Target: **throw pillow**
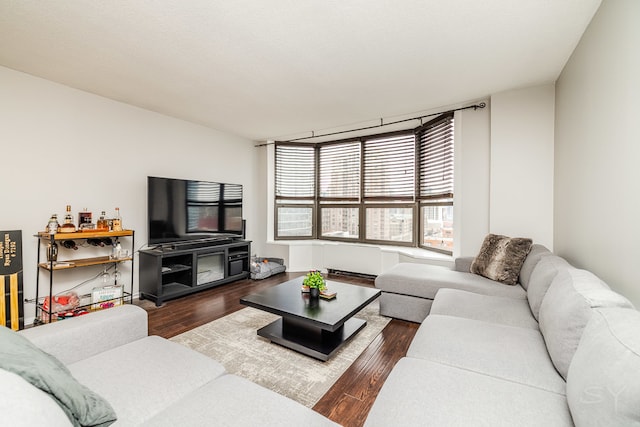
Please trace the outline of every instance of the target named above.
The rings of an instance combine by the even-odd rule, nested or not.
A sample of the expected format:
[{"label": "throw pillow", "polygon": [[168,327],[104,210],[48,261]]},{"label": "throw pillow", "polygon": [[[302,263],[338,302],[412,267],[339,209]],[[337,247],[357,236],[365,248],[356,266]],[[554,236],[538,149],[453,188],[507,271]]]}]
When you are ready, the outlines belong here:
[{"label": "throw pillow", "polygon": [[116,415],[110,404],[100,396],[75,380],[65,365],[54,357],[40,349],[23,336],[5,327],[0,327],[0,368],[18,375],[34,386],[49,394],[66,414],[70,421],[76,426],[107,426],[116,421]]},{"label": "throw pillow", "polygon": [[532,240],[527,238],[512,238],[501,235],[489,234],[485,238],[478,256],[474,260],[470,269],[471,272],[508,285],[514,285],[517,283],[520,271],[523,263],[532,246]]}]

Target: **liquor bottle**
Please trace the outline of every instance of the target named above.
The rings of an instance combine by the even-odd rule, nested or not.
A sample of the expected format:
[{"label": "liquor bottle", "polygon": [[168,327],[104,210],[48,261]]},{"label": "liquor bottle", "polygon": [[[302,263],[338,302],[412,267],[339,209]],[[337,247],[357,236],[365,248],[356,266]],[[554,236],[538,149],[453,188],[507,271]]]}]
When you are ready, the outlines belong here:
[{"label": "liquor bottle", "polygon": [[113,219],[112,224],[112,231],[122,231],[122,223],[120,214],[119,207],[115,207],[115,216]]},{"label": "liquor bottle", "polygon": [[59,224],[57,218],[57,214],[54,213],[49,220],[47,226],[47,230],[49,234],[54,234],[58,232]]},{"label": "liquor bottle", "polygon": [[60,227],[59,231],[64,233],[75,232],[76,228],[74,224],[73,216],[71,212],[71,206],[67,204],[66,208],[66,212],[64,220],[64,222]]},{"label": "liquor bottle", "polygon": [[109,229],[108,222],[105,216],[106,216],[105,211],[101,211],[100,217],[99,218],[97,222],[97,231],[108,231]]}]

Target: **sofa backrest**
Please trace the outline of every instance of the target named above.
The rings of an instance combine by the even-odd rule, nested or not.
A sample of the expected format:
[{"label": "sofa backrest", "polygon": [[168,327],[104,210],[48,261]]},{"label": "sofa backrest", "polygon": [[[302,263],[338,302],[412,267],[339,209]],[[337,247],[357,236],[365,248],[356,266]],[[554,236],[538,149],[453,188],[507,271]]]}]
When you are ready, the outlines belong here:
[{"label": "sofa backrest", "polygon": [[575,426],[607,425],[616,426],[640,425],[640,312],[630,309],[607,308],[594,310],[592,317],[585,329],[568,371],[566,396]]},{"label": "sofa backrest", "polygon": [[533,315],[539,322],[539,312],[543,299],[549,288],[553,280],[561,270],[570,268],[570,264],[561,257],[548,253],[543,253],[534,267],[530,276],[527,291],[527,298]]},{"label": "sofa backrest", "polygon": [[519,282],[524,289],[527,290],[530,282],[531,275],[535,267],[540,260],[543,255],[548,255],[552,253],[545,246],[538,244],[533,244],[529,252],[522,265],[519,275]]},{"label": "sofa backrest", "polygon": [[591,272],[574,268],[570,268],[560,271],[554,279],[541,304],[539,315],[539,326],[552,361],[559,373],[566,379],[571,361],[577,348],[584,329],[591,318],[594,308],[616,307],[627,308],[633,308],[632,304],[625,298],[609,289],[607,285]]},{"label": "sofa backrest", "polygon": [[[146,311],[140,307],[132,304],[123,304],[123,305],[90,313],[84,316],[75,317],[34,328],[24,329],[18,332],[43,350],[52,355],[67,365],[97,354],[112,348],[146,337],[148,333],[148,316]],[[95,330],[101,330],[102,334],[96,334]]]}]

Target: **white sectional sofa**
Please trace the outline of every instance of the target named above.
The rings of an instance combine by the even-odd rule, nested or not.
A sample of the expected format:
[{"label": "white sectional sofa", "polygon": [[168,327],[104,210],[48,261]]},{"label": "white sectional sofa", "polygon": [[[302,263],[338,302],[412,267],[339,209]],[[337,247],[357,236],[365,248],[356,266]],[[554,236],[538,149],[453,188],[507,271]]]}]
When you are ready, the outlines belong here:
[{"label": "white sectional sofa", "polygon": [[[520,284],[508,286],[485,279],[479,280],[469,272],[470,259],[457,260],[457,269],[413,264],[395,268],[390,276],[380,275],[376,285],[398,291],[406,267],[406,289],[419,290],[419,296],[396,294],[415,299],[413,306],[420,309],[408,316],[412,317],[429,305],[406,356],[398,362],[386,380],[366,419],[365,426],[640,426],[640,312],[590,272],[575,268],[543,247],[534,245],[520,271]],[[0,401],[0,424],[15,426],[63,426],[74,425],[55,400],[80,400],[80,418],[99,405],[90,392],[104,399],[117,417],[116,426],[215,426],[323,426],[336,424],[300,404],[239,377],[226,373],[220,364],[196,352],[162,338],[147,335],[147,314],[140,307],[128,305],[15,333],[0,327],[0,383],[7,392]],[[83,388],[81,397],[68,395],[75,386],[62,380],[62,394],[55,399],[1,364],[8,361],[29,375],[40,365],[34,357],[19,357],[20,351],[11,352],[10,347],[23,341],[53,355],[58,364],[49,361],[42,378],[49,384],[56,374],[71,374]],[[387,309],[405,315],[397,303],[393,296]]]},{"label": "white sectional sofa", "polygon": [[[613,291],[592,273],[574,268],[542,246],[534,245],[521,268],[519,285],[509,286],[469,273],[470,259],[457,260],[455,270],[437,266],[400,264],[377,278],[376,285],[388,294],[383,309],[401,318],[422,322],[404,358],[399,361],[385,382],[366,420],[366,426],[621,426],[640,425],[640,315],[626,299]],[[411,310],[402,310],[402,301],[409,301]]]},{"label": "white sectional sofa", "polygon": [[[242,378],[226,373],[222,365],[199,353],[157,336],[147,336],[147,314],[139,306],[126,305],[82,316],[17,332],[0,327],[0,383],[5,391],[0,402],[0,425],[14,426],[75,426],[62,408],[74,404],[75,415],[86,422],[91,418],[90,412],[105,412],[91,392],[106,401],[117,417],[114,426],[286,426],[291,425],[332,426],[336,424],[300,404]],[[32,344],[56,358],[39,360],[40,355],[33,355]],[[14,371],[20,371],[40,384],[39,389]],[[89,425],[98,425],[110,417],[100,414]],[[77,380],[77,385],[70,382],[69,373]]]}]

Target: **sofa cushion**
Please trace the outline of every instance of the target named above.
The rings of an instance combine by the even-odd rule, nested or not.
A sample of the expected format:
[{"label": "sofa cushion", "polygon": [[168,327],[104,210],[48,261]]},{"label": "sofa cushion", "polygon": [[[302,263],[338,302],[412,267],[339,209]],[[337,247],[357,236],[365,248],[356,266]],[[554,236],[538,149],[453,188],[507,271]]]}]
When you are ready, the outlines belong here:
[{"label": "sofa cushion", "polygon": [[567,384],[567,398],[576,426],[597,425],[640,425],[640,312],[630,309],[616,309],[595,309],[591,319],[585,329],[569,369]]},{"label": "sofa cushion", "polygon": [[546,294],[540,308],[540,320],[539,325],[552,360],[559,373],[566,379],[569,367],[585,327],[590,319],[594,308],[613,307],[633,308],[632,304],[624,297],[610,290],[606,284],[589,271],[571,268],[558,272]]},{"label": "sofa cushion", "polygon": [[405,357],[398,362],[386,380],[369,413],[365,423],[366,427],[411,426],[537,426],[573,426],[565,396],[505,380],[426,360]]},{"label": "sofa cushion", "polygon": [[565,391],[565,382],[556,371],[548,355],[544,340],[539,331],[526,328],[515,327],[456,317],[430,314],[424,321],[416,333],[406,356],[434,361],[489,376],[564,395]]},{"label": "sofa cushion", "polygon": [[532,240],[525,238],[512,238],[501,235],[490,234],[485,237],[479,253],[474,260],[470,269],[471,272],[508,285],[515,285],[518,281],[520,271],[523,263],[532,245]]},{"label": "sofa cushion", "polygon": [[31,427],[36,426],[59,427],[73,426],[66,414],[47,393],[30,384],[18,375],[0,368],[0,383],[4,389],[0,403],[0,418],[2,425],[14,427]]},{"label": "sofa cushion", "polygon": [[431,307],[430,314],[437,314],[454,316],[500,324],[538,330],[538,325],[531,312],[528,302],[522,299],[484,295],[472,292],[444,288],[439,290]]},{"label": "sofa cushion", "polygon": [[34,386],[49,394],[66,414],[73,424],[85,426],[110,425],[117,419],[113,409],[105,399],[76,380],[69,371],[66,366],[54,357],[44,352],[23,336],[5,327],[0,327],[0,368],[18,375]]},{"label": "sofa cushion", "polygon": [[529,252],[522,265],[519,276],[519,282],[524,289],[527,290],[529,285],[529,283],[533,270],[542,257],[546,255],[550,255],[552,253],[545,246],[538,244],[533,244]]},{"label": "sofa cushion", "polygon": [[558,256],[549,254],[542,256],[532,271],[529,282],[527,292],[527,299],[533,315],[539,322],[539,312],[542,301],[551,283],[560,270],[570,268],[569,262]]},{"label": "sofa cushion", "polygon": [[525,299],[527,294],[521,286],[504,286],[497,282],[487,278],[467,272],[459,272],[443,266],[430,265],[415,263],[399,263],[375,278],[375,286],[385,292],[414,296],[424,298],[433,299],[440,288],[449,288],[466,290],[483,294]]},{"label": "sofa cushion", "polygon": [[227,425],[248,426],[339,426],[333,422],[310,409],[290,399],[235,375],[226,374],[191,393],[147,421],[144,425],[156,427],[190,426],[223,426]]},{"label": "sofa cushion", "polygon": [[78,380],[95,390],[108,399],[118,415],[119,421],[126,425],[138,425],[208,382],[224,374],[224,367],[212,359],[181,345],[156,336],[150,336],[121,346],[69,365],[69,369]]}]

